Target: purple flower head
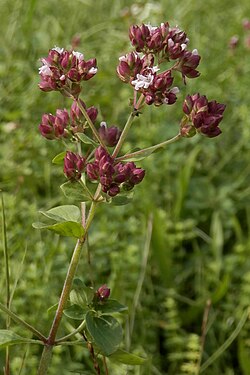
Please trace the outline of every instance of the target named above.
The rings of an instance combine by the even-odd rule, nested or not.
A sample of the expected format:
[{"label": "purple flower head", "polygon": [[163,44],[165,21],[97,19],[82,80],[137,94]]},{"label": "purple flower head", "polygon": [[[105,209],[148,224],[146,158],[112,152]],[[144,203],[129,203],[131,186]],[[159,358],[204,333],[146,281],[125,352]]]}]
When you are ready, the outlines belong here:
[{"label": "purple flower head", "polygon": [[134,46],[137,52],[143,52],[146,46],[147,46],[146,42],[150,40],[150,29],[147,25],[143,24],[140,26],[136,25],[132,25],[129,30],[129,37],[133,46]]},{"label": "purple flower head", "polygon": [[56,112],[56,117],[51,114],[45,114],[42,116],[42,120],[39,126],[39,130],[41,134],[41,135],[50,140],[58,139],[63,138],[67,138],[68,136],[67,126],[69,125],[69,115],[66,109],[58,109]]},{"label": "purple flower head", "polygon": [[[201,133],[211,138],[219,135],[221,132],[219,125],[223,118],[223,114],[225,110],[226,106],[215,101],[215,100],[208,102],[206,96],[202,96],[198,93],[191,96],[189,94],[186,98],[183,104],[183,110],[187,117],[183,119],[182,122],[181,128],[186,129],[190,126],[193,126],[196,131]],[[186,132],[188,131],[184,130],[180,132]]]},{"label": "purple flower head", "polygon": [[170,70],[164,72],[154,76],[150,85],[141,90],[145,97],[145,100],[148,105],[154,104],[155,106],[159,106],[163,104],[167,104],[170,105],[175,103],[177,98],[176,95],[180,90],[176,87],[171,87],[173,82],[173,78]]},{"label": "purple flower head", "polygon": [[120,191],[122,187],[125,190],[129,190],[133,188],[137,184],[141,182],[145,175],[145,171],[140,168],[136,168],[135,164],[131,162],[125,163],[115,163],[115,159],[113,159],[107,151],[103,147],[99,146],[95,152],[95,160],[87,165],[86,169],[88,178],[92,181],[99,181],[102,186],[102,191],[112,197],[116,196]]},{"label": "purple flower head", "polygon": [[85,167],[85,158],[84,158],[79,155],[72,152],[68,151],[64,159],[64,172],[67,178],[71,181],[76,181],[80,179],[81,177],[81,173],[84,171]]},{"label": "purple flower head", "polygon": [[124,82],[129,82],[138,74],[139,74],[142,69],[143,65],[143,61],[140,57],[136,52],[131,52],[123,56],[122,55],[119,59],[119,63],[117,67],[117,73],[120,79]]},{"label": "purple flower head", "polygon": [[169,29],[169,32],[165,41],[164,51],[163,56],[167,58],[169,61],[169,59],[174,60],[178,59],[182,57],[187,47],[189,40],[187,37],[185,32],[176,27]]},{"label": "purple flower head", "polygon": [[[74,100],[72,105],[71,106],[70,114],[71,120],[72,129],[74,133],[79,132],[84,132],[85,127],[84,125],[86,121],[85,117],[82,112],[76,100]],[[88,115],[93,123],[95,122],[98,114],[98,110],[94,106],[87,108],[86,104],[80,99],[79,100],[82,106],[86,111]]]},{"label": "purple flower head", "polygon": [[115,126],[107,127],[106,123],[105,122],[101,122],[99,130],[98,130],[100,137],[107,147],[114,147],[117,143],[119,139],[122,131]]},{"label": "purple flower head", "polygon": [[141,26],[135,25],[131,26],[129,30],[129,37],[133,46],[134,46],[137,52],[142,52],[146,54],[151,53],[155,54],[163,50],[166,43],[166,39],[170,29],[168,22],[160,24],[162,26],[153,26],[149,24],[142,24]]},{"label": "purple flower head", "polygon": [[43,65],[39,68],[40,79],[39,88],[44,91],[54,91],[52,90],[60,91],[64,95],[77,97],[81,90],[81,81],[89,79],[95,75],[97,71],[96,63],[96,59],[92,59],[87,61],[84,60],[84,56],[79,52],[65,50],[58,47],[55,47],[49,51],[48,57],[40,59]]},{"label": "purple flower head", "polygon": [[195,48],[192,52],[184,50],[183,54],[179,60],[178,66],[174,68],[182,73],[182,74],[184,82],[185,84],[185,77],[191,78],[195,78],[199,76],[201,74],[196,69],[198,66],[201,58],[198,54],[198,52]]}]

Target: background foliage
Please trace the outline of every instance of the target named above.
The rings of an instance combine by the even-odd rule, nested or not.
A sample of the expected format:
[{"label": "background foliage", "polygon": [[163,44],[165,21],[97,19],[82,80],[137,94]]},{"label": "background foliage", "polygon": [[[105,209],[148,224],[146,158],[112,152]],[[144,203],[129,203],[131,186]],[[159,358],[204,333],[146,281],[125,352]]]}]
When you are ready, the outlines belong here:
[{"label": "background foliage", "polygon": [[[57,93],[45,94],[37,89],[39,58],[55,45],[67,48],[75,36],[80,36],[79,51],[84,52],[86,58],[97,57],[99,70],[97,77],[86,84],[82,97],[89,105],[99,105],[100,119],[110,124],[124,125],[129,111],[128,103],[131,92],[128,86],[121,83],[115,73],[118,57],[129,49],[127,30],[132,23],[150,22],[152,25],[167,21],[185,30],[190,38],[190,48],[197,48],[202,58],[200,66],[201,77],[191,81],[182,90],[177,104],[173,107],[147,108],[133,126],[127,147],[145,147],[166,139],[177,133],[182,111],[181,102],[187,93],[199,92],[227,105],[221,136],[215,139],[200,137],[184,139],[141,163],[147,172],[145,180],[138,187],[132,204],[122,207],[100,206],[89,238],[93,267],[90,276],[86,260],[82,259],[78,274],[88,283],[93,276],[97,286],[107,282],[112,291],[112,297],[129,306],[129,315],[124,317],[125,347],[149,358],[145,366],[132,368],[111,365],[111,374],[199,374],[201,326],[206,302],[211,300],[202,364],[231,336],[249,304],[250,290],[250,118],[249,114],[250,92],[250,50],[245,44],[247,33],[242,26],[242,20],[250,16],[250,5],[249,1],[186,0],[139,1],[115,0],[93,2],[89,0],[60,1],[14,0],[0,0],[1,29],[0,38],[0,152],[1,159],[0,180],[6,206],[8,245],[10,250],[11,286],[15,290],[12,309],[44,332],[48,332],[52,317],[46,310],[57,301],[74,243],[52,234],[33,230],[30,223],[37,221],[38,209],[47,209],[60,204],[67,204],[58,187],[65,180],[62,171],[51,163],[51,159],[59,152],[58,145],[41,138],[37,129],[42,114],[70,104]],[[208,367],[200,370],[203,374],[250,375],[249,323],[247,321],[240,333],[228,348]],[[92,374],[92,366],[85,348],[56,349],[50,374]],[[11,365],[13,374],[36,374],[37,355],[41,348],[16,346],[11,349]],[[239,45],[233,50],[229,48],[229,40],[234,35],[239,35]],[[0,261],[1,272],[0,287],[4,290],[4,263]],[[67,333],[71,323],[65,320],[61,330]],[[4,351],[0,351],[0,369],[4,362]],[[1,314],[0,323],[3,329],[6,318]],[[22,332],[21,327],[16,327],[17,334]],[[1,292],[1,303],[6,298]]]}]

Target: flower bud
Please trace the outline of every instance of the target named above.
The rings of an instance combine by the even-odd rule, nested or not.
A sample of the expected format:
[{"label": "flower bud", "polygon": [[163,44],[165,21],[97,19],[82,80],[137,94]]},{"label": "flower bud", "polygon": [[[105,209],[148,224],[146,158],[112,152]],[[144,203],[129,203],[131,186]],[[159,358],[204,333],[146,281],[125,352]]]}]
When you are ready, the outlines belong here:
[{"label": "flower bud", "polygon": [[95,294],[97,298],[99,301],[103,301],[109,298],[110,294],[110,290],[105,283],[104,285],[103,285],[97,290]]},{"label": "flower bud", "polygon": [[100,127],[98,131],[100,137],[106,146],[110,147],[114,147],[117,144],[121,134],[121,130],[114,126],[108,128],[105,122],[101,122]]}]

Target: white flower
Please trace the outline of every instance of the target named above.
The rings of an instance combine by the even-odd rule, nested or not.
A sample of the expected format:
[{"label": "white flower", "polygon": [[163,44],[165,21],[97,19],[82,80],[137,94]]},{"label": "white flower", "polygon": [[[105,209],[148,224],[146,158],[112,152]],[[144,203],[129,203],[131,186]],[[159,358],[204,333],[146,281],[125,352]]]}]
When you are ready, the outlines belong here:
[{"label": "white flower", "polygon": [[157,66],[152,67],[154,68],[148,68],[151,69],[152,72],[155,73],[161,69]]},{"label": "white flower", "polygon": [[61,48],[56,46],[53,48],[51,49],[54,50],[60,54],[63,53],[64,49],[65,48]]},{"label": "white flower", "polygon": [[142,88],[144,88],[146,89],[152,84],[154,77],[155,76],[150,73],[146,76],[144,76],[140,74],[137,74],[136,78],[138,79],[132,81],[131,84],[135,86],[135,90],[137,90],[137,91]]},{"label": "white flower", "polygon": [[44,75],[51,76],[52,74],[52,72],[48,64],[47,63],[45,64],[39,68],[39,74]]},{"label": "white flower", "polygon": [[74,51],[72,51],[72,54],[80,61],[82,61],[84,59],[84,55],[82,53]]}]

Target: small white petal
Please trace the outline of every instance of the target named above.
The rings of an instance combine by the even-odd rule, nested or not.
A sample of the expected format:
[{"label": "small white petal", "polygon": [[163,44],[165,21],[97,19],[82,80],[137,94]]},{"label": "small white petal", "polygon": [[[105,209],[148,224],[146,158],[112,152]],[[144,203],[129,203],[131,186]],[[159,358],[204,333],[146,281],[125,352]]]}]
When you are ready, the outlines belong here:
[{"label": "small white petal", "polygon": [[170,47],[174,46],[174,42],[171,38],[169,39],[168,40],[168,48],[172,48]]},{"label": "small white petal", "polygon": [[47,64],[39,68],[39,74],[50,76],[52,75],[52,72]]},{"label": "small white petal", "polygon": [[80,61],[82,61],[84,59],[84,55],[82,53],[74,51],[72,51],[72,54]]},{"label": "small white petal", "polygon": [[157,66],[153,66],[155,67],[151,68],[152,72],[155,73],[161,69]]},{"label": "small white petal", "polygon": [[56,46],[53,48],[51,49],[54,50],[60,54],[64,51],[64,48],[61,48]]},{"label": "small white petal", "polygon": [[184,50],[187,48],[187,44],[183,43],[182,45],[181,43],[181,49]]},{"label": "small white petal", "polygon": [[193,55],[198,55],[198,50],[196,49],[195,48],[192,52]]},{"label": "small white petal", "polygon": [[153,26],[150,24],[145,24],[146,28],[147,26],[148,28],[150,32],[150,33],[154,31],[158,28],[157,26]]},{"label": "small white petal", "polygon": [[93,67],[89,70],[88,74],[89,73],[92,74],[96,74],[98,69]]},{"label": "small white petal", "polygon": [[178,87],[174,87],[169,91],[174,94],[178,94],[180,91]]}]

